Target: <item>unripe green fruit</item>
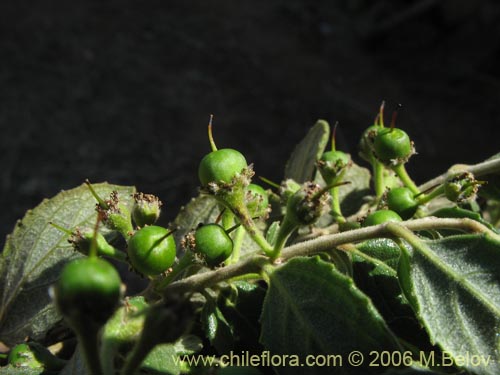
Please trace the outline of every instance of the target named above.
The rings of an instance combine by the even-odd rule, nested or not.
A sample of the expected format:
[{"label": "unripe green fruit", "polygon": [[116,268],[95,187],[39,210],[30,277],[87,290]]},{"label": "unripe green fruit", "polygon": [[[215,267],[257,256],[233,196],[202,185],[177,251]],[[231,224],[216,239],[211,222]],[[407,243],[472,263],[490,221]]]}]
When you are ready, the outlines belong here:
[{"label": "unripe green fruit", "polygon": [[350,159],[350,155],[345,153],[341,151],[328,151],[323,154],[318,163],[318,168],[323,178],[327,184],[332,184],[342,177],[351,161]]},{"label": "unripe green fruit", "polygon": [[108,262],[99,258],[81,258],[68,263],[63,269],[60,278],[54,288],[56,306],[61,314],[68,320],[69,324],[73,326],[81,324],[86,321],[96,323],[100,325],[105,323],[113,313],[119,304],[121,296],[121,282],[119,274],[113,266]]},{"label": "unripe green fruit", "polygon": [[201,254],[208,266],[213,267],[218,265],[227,259],[232,254],[233,248],[233,242],[225,230],[219,224],[208,224],[200,227],[196,230],[194,235],[195,241],[195,252]]},{"label": "unripe green fruit", "polygon": [[130,262],[134,269],[144,275],[151,276],[155,276],[165,272],[168,268],[172,266],[175,260],[176,252],[176,247],[174,239],[170,232],[165,228],[158,226],[146,226],[135,233],[130,239],[128,243],[128,254]]},{"label": "unripe green fruit", "polygon": [[394,211],[400,215],[404,220],[411,218],[415,213],[418,207],[418,203],[414,197],[413,192],[409,189],[405,187],[397,187],[390,190],[387,194],[387,204],[389,209]]},{"label": "unripe green fruit", "polygon": [[395,212],[391,210],[380,210],[374,212],[367,216],[365,220],[363,221],[362,226],[365,227],[381,224],[387,222],[401,222],[402,218]]},{"label": "unripe green fruit", "polygon": [[151,194],[137,193],[133,195],[134,199],[134,203],[131,214],[132,214],[132,218],[137,226],[142,227],[149,225],[153,225],[158,219],[160,215],[162,203],[159,198]]},{"label": "unripe green fruit", "polygon": [[376,157],[382,162],[386,164],[392,164],[394,165],[406,162],[412,153],[412,145],[408,134],[399,128],[393,128],[391,129],[385,129],[378,132],[374,139],[373,147]]},{"label": "unripe green fruit", "polygon": [[199,179],[202,185],[205,186],[212,182],[219,183],[230,183],[235,176],[237,174],[241,173],[244,168],[247,168],[247,162],[244,156],[239,151],[232,149],[219,149],[208,154],[201,160],[198,171]]},{"label": "unripe green fruit", "polygon": [[247,188],[246,201],[249,212],[252,217],[259,217],[265,215],[267,211],[269,204],[268,197],[268,193],[259,185],[253,184],[249,184]]}]

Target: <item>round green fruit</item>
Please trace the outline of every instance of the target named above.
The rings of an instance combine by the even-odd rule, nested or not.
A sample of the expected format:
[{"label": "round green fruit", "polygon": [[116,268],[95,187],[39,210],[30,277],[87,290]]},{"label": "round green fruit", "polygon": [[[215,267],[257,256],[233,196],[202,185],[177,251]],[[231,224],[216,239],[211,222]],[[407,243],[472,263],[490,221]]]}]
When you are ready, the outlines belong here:
[{"label": "round green fruit", "polygon": [[247,162],[244,156],[239,151],[232,149],[219,149],[208,154],[201,160],[198,171],[199,179],[202,185],[205,186],[212,182],[219,183],[230,183],[235,176],[237,174],[241,173],[244,168],[247,168]]},{"label": "round green fruit", "polygon": [[382,162],[386,164],[400,164],[406,161],[412,155],[412,145],[409,137],[406,132],[398,128],[393,128],[391,129],[386,129],[379,131],[375,137],[373,146],[376,157]]},{"label": "round green fruit", "polygon": [[63,269],[60,278],[56,284],[54,289],[56,306],[61,314],[67,319],[70,324],[80,324],[85,321],[92,321],[99,324],[104,324],[114,312],[120,302],[121,294],[121,282],[119,274],[113,266],[108,262],[99,258],[82,258],[70,262]]},{"label": "round green fruit", "polygon": [[233,242],[223,227],[217,224],[209,224],[199,227],[195,232],[195,252],[201,254],[208,266],[213,267],[219,265],[231,255],[233,250]]},{"label": "round green fruit", "polygon": [[382,224],[388,222],[401,222],[402,218],[395,212],[391,210],[380,210],[374,212],[367,216],[363,222],[362,226],[365,227]]},{"label": "round green fruit", "polygon": [[411,218],[415,213],[418,207],[418,203],[414,197],[413,192],[409,189],[405,187],[397,187],[390,190],[387,194],[387,204],[389,209],[399,214],[404,220]]},{"label": "round green fruit", "polygon": [[172,266],[175,260],[176,252],[176,247],[174,239],[170,231],[163,227],[151,225],[140,229],[131,237],[128,243],[128,252],[129,260],[133,268],[144,275],[151,276],[155,276],[165,272],[168,268]]}]

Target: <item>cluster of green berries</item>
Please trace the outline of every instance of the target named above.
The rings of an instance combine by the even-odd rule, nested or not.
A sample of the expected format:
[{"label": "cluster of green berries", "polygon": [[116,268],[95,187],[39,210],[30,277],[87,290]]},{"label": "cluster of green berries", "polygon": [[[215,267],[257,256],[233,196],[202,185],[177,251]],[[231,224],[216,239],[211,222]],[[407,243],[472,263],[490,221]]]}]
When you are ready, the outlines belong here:
[{"label": "cluster of green berries", "polygon": [[[209,136],[213,150],[205,155],[199,164],[198,175],[202,190],[214,195],[227,219],[222,222],[202,223],[184,238],[184,260],[201,259],[204,265],[212,268],[221,266],[235,254],[235,237],[231,231],[242,226],[270,258],[275,259],[294,230],[301,226],[311,226],[321,217],[327,204],[331,202],[331,214],[341,230],[350,228],[342,214],[339,199],[339,186],[345,183],[352,163],[350,155],[335,148],[335,130],[332,137],[332,149],[323,153],[316,163],[318,173],[324,181],[324,185],[313,182],[298,183],[289,179],[282,183],[279,194],[285,210],[275,240],[272,245],[261,235],[253,220],[268,219],[270,208],[269,192],[251,181],[253,171],[243,154],[231,148],[217,149],[213,141],[209,125]],[[171,231],[156,224],[161,212],[162,201],[151,194],[135,193],[133,206],[129,207],[121,202],[117,193],[113,192],[107,200],[101,199],[87,182],[97,201],[98,221],[95,230],[75,229],[69,240],[79,252],[88,256],[68,263],[62,271],[60,279],[53,290],[57,308],[78,335],[83,335],[89,321],[96,327],[101,327],[110,317],[119,305],[122,297],[122,286],[120,277],[114,266],[101,256],[128,262],[132,269],[147,277],[157,278],[182,265],[181,259],[176,265],[177,246]],[[443,195],[454,202],[463,203],[474,199],[479,184],[470,173],[454,173],[444,184],[428,194],[421,193],[405,171],[404,165],[415,152],[413,144],[406,132],[394,126],[394,120],[390,128],[384,127],[382,108],[374,124],[365,130],[359,145],[361,157],[372,164],[379,210],[369,214],[362,222],[363,227],[391,221],[397,222],[414,217],[421,206],[436,196]],[[126,243],[126,252],[115,249],[97,229],[101,221],[111,230],[121,234]],[[399,185],[388,187],[383,180],[387,170],[399,177]]]}]

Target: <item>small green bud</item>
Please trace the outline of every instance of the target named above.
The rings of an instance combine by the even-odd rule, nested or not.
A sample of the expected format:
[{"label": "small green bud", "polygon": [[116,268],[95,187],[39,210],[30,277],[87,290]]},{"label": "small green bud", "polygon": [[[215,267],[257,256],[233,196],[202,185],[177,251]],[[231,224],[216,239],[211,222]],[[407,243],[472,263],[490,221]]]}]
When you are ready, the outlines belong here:
[{"label": "small green bud", "polygon": [[162,203],[159,198],[151,194],[135,193],[133,196],[134,200],[134,204],[132,210],[132,218],[137,226],[142,227],[149,225],[153,225],[158,219],[160,215]]},{"label": "small green bud", "polygon": [[315,222],[321,215],[328,202],[329,196],[326,191],[322,189],[319,185],[311,182],[307,182],[297,191],[291,196],[287,203],[286,214],[287,220],[298,226],[309,225]]},{"label": "small green bud", "polygon": [[115,230],[119,232],[127,239],[133,232],[133,228],[131,218],[131,214],[127,206],[121,202],[120,202],[118,194],[115,190],[111,194],[109,199],[105,201],[107,207],[104,207],[98,203],[97,208],[98,212],[102,215],[105,225],[110,229]]},{"label": "small green bud", "polygon": [[468,172],[461,172],[448,177],[444,185],[444,193],[447,199],[453,202],[460,203],[470,202],[475,199],[479,187],[482,183],[475,179],[472,173]]},{"label": "small green bud", "polygon": [[247,188],[245,199],[246,205],[252,217],[267,217],[269,211],[269,207],[268,192],[263,188],[259,185],[253,184],[249,184]]},{"label": "small green bud", "polygon": [[343,176],[352,163],[350,155],[345,153],[341,151],[329,151],[324,153],[323,154],[319,161],[318,159],[317,165],[318,169],[326,183],[329,185],[334,184],[340,180]]}]

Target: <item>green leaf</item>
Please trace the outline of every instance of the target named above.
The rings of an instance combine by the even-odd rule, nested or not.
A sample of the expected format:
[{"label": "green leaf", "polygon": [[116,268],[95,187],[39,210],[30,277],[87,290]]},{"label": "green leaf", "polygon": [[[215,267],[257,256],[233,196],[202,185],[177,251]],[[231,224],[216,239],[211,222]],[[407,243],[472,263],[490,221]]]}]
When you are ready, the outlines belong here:
[{"label": "green leaf", "polygon": [[[260,340],[271,353],[279,355],[297,355],[303,364],[307,355],[321,355],[337,354],[345,358],[344,366],[336,368],[338,374],[367,374],[376,373],[376,369],[367,366],[351,367],[347,364],[347,357],[350,352],[356,350],[368,355],[370,351],[380,351],[384,350],[395,351],[400,350],[398,343],[386,324],[369,299],[354,285],[353,280],[339,273],[334,266],[316,258],[295,258],[270,274],[270,284],[264,303],[261,319],[262,327]],[[274,370],[280,374],[304,374],[304,367],[298,367],[278,367]],[[331,373],[331,369],[316,367],[313,373]]]},{"label": "green leaf", "polygon": [[[406,290],[418,316],[425,327],[433,344],[437,344],[451,356],[457,360],[457,364],[474,373],[482,375],[500,373],[500,242],[485,235],[460,235],[437,240],[422,240],[410,233],[403,237],[414,249],[404,256],[407,260],[401,276]],[[460,360],[477,356],[479,363],[474,363]]]},{"label": "green leaf", "polygon": [[279,233],[280,223],[279,221],[274,221],[269,227],[267,230],[266,235],[266,239],[271,246],[273,246],[276,244],[278,233]]},{"label": "green leaf", "polygon": [[173,344],[162,344],[156,346],[148,355],[142,364],[141,367],[149,373],[157,374],[174,375],[180,374],[180,362],[176,361],[177,355]]},{"label": "green leaf", "polygon": [[214,222],[220,212],[219,206],[214,197],[207,194],[200,194],[198,197],[192,198],[188,204],[182,207],[174,221],[174,226],[178,228],[174,234],[175,239],[177,244],[180,244],[185,235],[196,228],[201,223]]},{"label": "green leaf", "polygon": [[266,291],[263,287],[256,283],[244,281],[236,281],[231,283],[221,290],[218,297],[217,304],[224,317],[232,328],[235,334],[231,349],[234,351],[246,351],[250,353],[262,353],[262,348],[258,343],[260,327],[259,320]]},{"label": "green leaf", "polygon": [[296,147],[292,153],[285,167],[284,175],[284,179],[292,179],[299,183],[303,183],[312,179],[315,168],[316,161],[320,158],[324,151],[329,140],[330,129],[328,123],[323,120],[318,120],[305,137]]},{"label": "green leaf", "polygon": [[174,347],[175,351],[177,355],[191,355],[198,352],[202,350],[203,346],[202,340],[198,337],[190,334],[182,336],[175,342]]},{"label": "green leaf", "polygon": [[343,181],[347,181],[351,183],[339,187],[339,198],[341,205],[341,209],[344,216],[348,216],[357,212],[360,207],[360,202],[363,202],[363,198],[370,194],[370,179],[371,175],[369,170],[354,163],[346,172]]},{"label": "green leaf", "polygon": [[366,241],[356,246],[356,251],[353,252],[353,262],[363,262],[371,264],[374,266],[369,275],[382,275],[396,277],[399,260],[401,251],[398,245],[393,240],[385,238],[379,238]]},{"label": "green leaf", "polygon": [[208,299],[203,308],[201,317],[202,321],[202,325],[206,335],[210,342],[220,354],[229,352],[232,349],[234,340],[233,333],[233,328],[226,319],[221,311],[213,299]]},{"label": "green leaf", "polygon": [[[0,339],[10,345],[20,342],[28,336],[34,340],[42,338],[49,328],[60,319],[48,294],[49,287],[56,281],[63,266],[70,260],[81,255],[74,252],[67,241],[68,235],[51,226],[51,221],[70,229],[77,227],[93,227],[96,219],[95,200],[86,186],[83,185],[74,189],[62,192],[50,199],[46,199],[36,208],[27,212],[24,218],[16,224],[14,231],[8,237],[0,259]],[[134,191],[133,187],[116,186],[104,183],[94,185],[95,190],[103,197],[107,197],[113,190],[117,191],[121,199],[125,202],[131,201],[131,195]]]}]

